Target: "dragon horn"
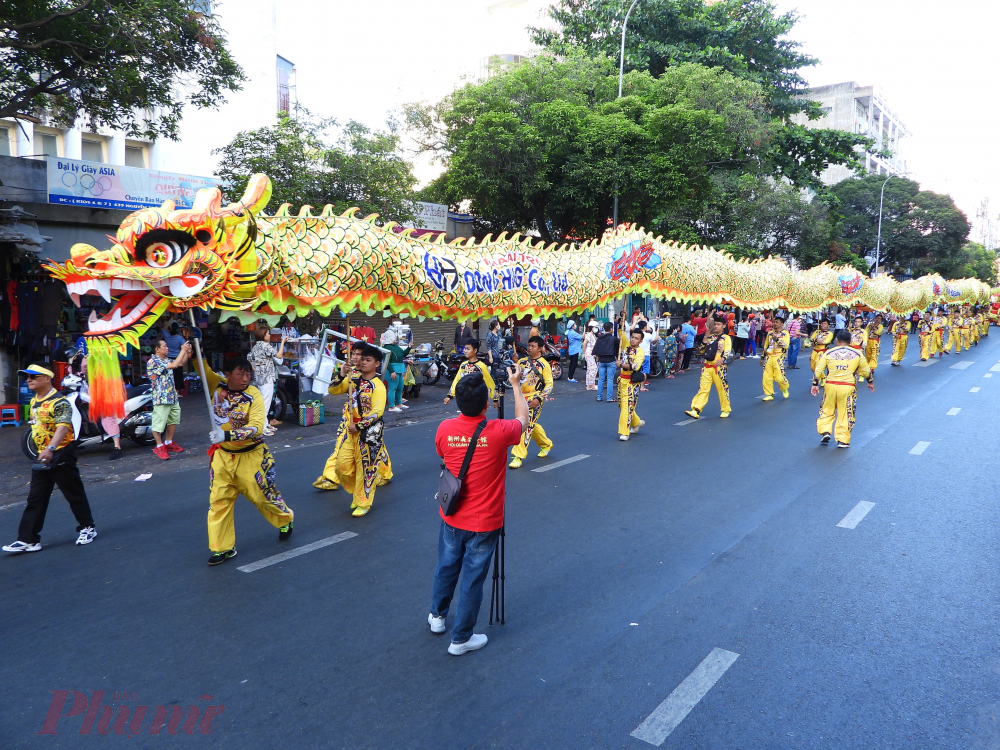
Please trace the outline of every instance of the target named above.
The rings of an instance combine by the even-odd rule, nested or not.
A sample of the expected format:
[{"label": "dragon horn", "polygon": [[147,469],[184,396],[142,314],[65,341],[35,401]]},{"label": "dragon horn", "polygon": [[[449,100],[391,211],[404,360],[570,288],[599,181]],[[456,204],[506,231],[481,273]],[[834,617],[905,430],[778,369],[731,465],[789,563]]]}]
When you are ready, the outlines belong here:
[{"label": "dragon horn", "polygon": [[194,212],[203,211],[213,218],[221,218],[228,225],[240,223],[246,221],[246,212],[256,215],[265,207],[270,199],[272,189],[271,180],[264,174],[254,174],[250,179],[243,196],[239,201],[223,208],[221,192],[218,188],[206,188],[198,191],[192,208]]}]

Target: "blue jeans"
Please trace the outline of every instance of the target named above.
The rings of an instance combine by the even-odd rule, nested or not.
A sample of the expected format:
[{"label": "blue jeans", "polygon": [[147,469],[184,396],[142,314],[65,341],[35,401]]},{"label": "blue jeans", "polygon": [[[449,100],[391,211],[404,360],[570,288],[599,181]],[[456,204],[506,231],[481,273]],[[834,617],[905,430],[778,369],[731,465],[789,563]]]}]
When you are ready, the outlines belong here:
[{"label": "blue jeans", "polygon": [[604,384],[607,383],[606,388],[606,401],[614,401],[614,381],[616,373],[616,362],[604,363],[602,362],[598,364],[598,399],[600,399],[605,388]]},{"label": "blue jeans", "polygon": [[797,359],[801,346],[801,340],[799,337],[795,337],[791,340],[788,355],[788,367],[795,367],[797,363]]},{"label": "blue jeans", "polygon": [[451,643],[460,644],[469,640],[473,633],[483,597],[483,588],[500,534],[500,529],[489,532],[473,532],[455,528],[442,521],[439,535],[438,561],[433,583],[431,613],[436,617],[446,617],[461,572],[461,583],[451,635]]},{"label": "blue jeans", "polygon": [[[386,408],[389,408],[401,405],[402,394],[404,386],[403,382],[405,373],[405,364],[399,363],[389,363],[387,372],[383,375],[387,391],[387,397]],[[397,377],[393,380],[388,373],[396,373]]]}]

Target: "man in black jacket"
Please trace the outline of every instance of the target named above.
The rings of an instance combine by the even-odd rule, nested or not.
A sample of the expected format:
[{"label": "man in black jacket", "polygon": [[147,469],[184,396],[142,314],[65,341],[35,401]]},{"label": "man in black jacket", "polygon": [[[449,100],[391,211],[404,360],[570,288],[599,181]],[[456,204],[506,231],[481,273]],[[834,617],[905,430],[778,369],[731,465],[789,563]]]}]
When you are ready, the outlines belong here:
[{"label": "man in black jacket", "polygon": [[460,353],[462,353],[464,345],[471,339],[475,338],[473,330],[468,321],[460,322],[456,329],[454,342],[455,350]]},{"label": "man in black jacket", "polygon": [[616,403],[614,399],[614,382],[616,371],[616,365],[619,349],[619,339],[614,333],[614,326],[610,321],[603,324],[603,330],[598,333],[592,352],[598,362],[598,392],[597,401],[602,401],[602,393],[606,393],[604,400],[612,403]]}]

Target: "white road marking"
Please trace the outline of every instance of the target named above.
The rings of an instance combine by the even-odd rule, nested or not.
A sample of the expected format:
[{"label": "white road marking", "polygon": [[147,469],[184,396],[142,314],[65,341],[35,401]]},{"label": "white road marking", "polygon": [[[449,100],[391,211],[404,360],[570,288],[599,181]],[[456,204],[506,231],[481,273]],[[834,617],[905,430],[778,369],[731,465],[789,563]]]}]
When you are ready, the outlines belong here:
[{"label": "white road marking", "polygon": [[589,454],[581,454],[538,468],[531,470],[534,472],[539,473],[548,471],[562,466],[568,464],[585,459],[590,457]]},{"label": "white road marking", "polygon": [[949,369],[965,369],[975,363],[972,361],[959,361],[949,367]]},{"label": "white road marking", "polygon": [[971,393],[976,393],[980,391],[980,387],[973,387],[969,389]]},{"label": "white road marking", "polygon": [[689,419],[675,423],[675,426],[681,426],[689,424],[694,422],[698,420],[691,418],[693,419]]},{"label": "white road marking", "polygon": [[998,363],[990,368],[991,373],[992,372],[1000,372],[1000,363]]},{"label": "white road marking", "polygon": [[911,366],[920,367],[927,367],[934,364],[940,360],[934,359],[930,359],[925,361],[918,361]]},{"label": "white road marking", "polygon": [[345,532],[275,555],[274,555],[238,568],[242,572],[249,573],[325,547],[357,536],[355,532]]},{"label": "white road marking", "polygon": [[990,378],[992,377],[992,373],[987,373],[982,377],[986,378]]},{"label": "white road marking", "polygon": [[949,410],[946,414],[948,416],[954,416],[958,414],[961,410],[962,409],[958,407],[954,407]]},{"label": "white road marking", "polygon": [[868,501],[860,501],[836,526],[848,529],[855,529],[859,524],[876,504]]},{"label": "white road marking", "polygon": [[909,452],[910,454],[917,455],[921,455],[930,445],[930,441],[919,441]]},{"label": "white road marking", "polygon": [[711,652],[695,669],[630,735],[655,746],[660,746],[671,733],[717,682],[740,655],[717,647]]},{"label": "white road marking", "polygon": [[26,505],[26,501],[17,501],[8,504],[0,505],[0,510],[5,510],[11,508],[19,507],[25,505]]}]

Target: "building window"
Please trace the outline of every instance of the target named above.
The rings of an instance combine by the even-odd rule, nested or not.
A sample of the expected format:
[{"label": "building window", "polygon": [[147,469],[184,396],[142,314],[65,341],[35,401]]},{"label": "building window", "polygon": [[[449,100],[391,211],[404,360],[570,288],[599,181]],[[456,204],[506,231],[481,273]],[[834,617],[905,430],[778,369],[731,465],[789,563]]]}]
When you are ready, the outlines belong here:
[{"label": "building window", "polygon": [[81,158],[86,161],[105,162],[103,143],[102,141],[87,139],[82,139],[81,144]]},{"label": "building window", "polygon": [[277,111],[289,114],[295,102],[295,64],[277,54],[276,59],[277,87]]},{"label": "building window", "polygon": [[146,168],[145,153],[145,149],[140,146],[136,146],[126,145],[125,150],[125,165],[129,167]]},{"label": "building window", "polygon": [[4,127],[0,127],[0,155],[5,156],[11,156],[10,139],[10,132],[8,128]]},{"label": "building window", "polygon": [[58,137],[52,134],[35,132],[35,150],[36,154],[44,155],[54,157],[59,156],[58,150]]}]

